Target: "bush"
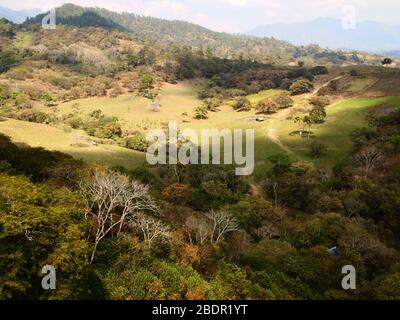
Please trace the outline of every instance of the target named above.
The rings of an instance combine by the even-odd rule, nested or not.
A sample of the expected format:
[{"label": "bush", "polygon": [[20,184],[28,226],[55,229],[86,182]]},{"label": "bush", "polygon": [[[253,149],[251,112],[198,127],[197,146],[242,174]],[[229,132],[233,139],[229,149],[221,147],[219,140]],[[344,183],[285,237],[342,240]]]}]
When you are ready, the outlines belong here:
[{"label": "bush", "polygon": [[275,112],[278,110],[278,106],[275,102],[268,98],[262,100],[257,103],[256,108],[257,113],[264,114],[270,114]]},{"label": "bush", "polygon": [[145,138],[145,137],[142,133],[138,132],[135,132],[134,135],[133,135],[129,137],[125,140],[125,147],[130,149],[142,152],[146,152],[146,151],[148,147],[148,143]]},{"label": "bush", "polygon": [[314,87],[311,81],[307,80],[299,80],[297,81],[291,85],[289,89],[292,95],[298,95],[311,92],[311,91]]},{"label": "bush", "polygon": [[51,121],[50,120],[49,116],[45,113],[40,111],[32,110],[25,110],[27,111],[23,111],[18,117],[19,120],[36,123],[48,123]]},{"label": "bush", "polygon": [[310,103],[315,106],[324,107],[329,105],[330,103],[330,99],[328,97],[324,96],[314,96],[310,99]]},{"label": "bush", "polygon": [[281,83],[280,86],[281,89],[285,90],[289,90],[290,87],[293,83],[293,81],[287,78],[284,78]]},{"label": "bush", "polygon": [[218,110],[217,109],[221,104],[221,100],[217,98],[208,98],[203,101],[204,106],[210,111],[214,112]]},{"label": "bush", "polygon": [[309,117],[313,123],[317,124],[321,124],[325,122],[326,116],[326,112],[324,107],[316,106],[310,111],[309,116]]},{"label": "bush", "polygon": [[118,138],[122,136],[122,129],[118,122],[111,122],[97,129],[95,134],[97,138],[113,139]]},{"label": "bush", "polygon": [[284,109],[293,106],[293,101],[288,93],[281,93],[271,98],[267,98],[262,100],[257,103],[256,109],[258,113],[268,114],[273,113],[279,110],[280,109]]},{"label": "bush", "polygon": [[71,117],[70,117],[64,121],[71,127],[71,128],[76,129],[80,128],[83,124],[83,120],[78,116],[74,115]]},{"label": "bush", "polygon": [[311,73],[314,75],[321,75],[328,74],[329,72],[327,68],[328,67],[322,66],[317,66],[311,69]]},{"label": "bush", "polygon": [[242,112],[243,111],[250,111],[251,109],[251,104],[249,100],[247,98],[243,97],[239,97],[237,98],[236,98],[233,104],[233,106],[234,110]]},{"label": "bush", "polygon": [[200,105],[194,109],[195,115],[195,119],[199,119],[200,120],[204,119],[208,119],[208,108],[204,105]]},{"label": "bush", "polygon": [[283,109],[287,108],[292,107],[294,102],[290,96],[289,94],[284,92],[273,97],[272,99],[277,105],[279,109]]}]

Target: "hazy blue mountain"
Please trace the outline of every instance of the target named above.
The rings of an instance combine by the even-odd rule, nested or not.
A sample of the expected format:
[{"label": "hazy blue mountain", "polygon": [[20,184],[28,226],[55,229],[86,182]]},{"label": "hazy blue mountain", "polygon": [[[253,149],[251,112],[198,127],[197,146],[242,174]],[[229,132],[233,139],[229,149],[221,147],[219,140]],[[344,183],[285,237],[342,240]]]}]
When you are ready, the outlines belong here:
[{"label": "hazy blue mountain", "polygon": [[387,51],[383,53],[388,56],[397,57],[399,58],[400,56],[400,50],[395,50],[391,51]]},{"label": "hazy blue mountain", "polygon": [[35,16],[40,13],[41,13],[41,10],[39,9],[18,10],[13,10],[5,7],[0,6],[0,18],[6,18],[6,19],[16,23],[21,23],[25,21],[27,17],[31,17]]},{"label": "hazy blue mountain", "polygon": [[376,22],[369,21],[359,22],[354,30],[343,29],[341,19],[321,18],[307,22],[291,23],[285,24],[281,23],[262,26],[255,28],[245,34],[262,37],[273,37],[290,42],[296,45],[300,45],[317,44],[323,47],[327,47],[336,49],[341,48],[370,51],[374,52],[391,51],[400,50],[400,26],[391,26]]}]

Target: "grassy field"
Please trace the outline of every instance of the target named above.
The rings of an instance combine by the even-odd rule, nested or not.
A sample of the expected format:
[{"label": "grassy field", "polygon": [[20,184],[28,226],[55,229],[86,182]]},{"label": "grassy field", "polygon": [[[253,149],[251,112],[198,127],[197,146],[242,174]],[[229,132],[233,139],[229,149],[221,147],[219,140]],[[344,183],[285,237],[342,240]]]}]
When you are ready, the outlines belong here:
[{"label": "grassy field", "polygon": [[120,165],[129,168],[133,168],[138,164],[144,162],[145,158],[144,154],[114,145],[106,145],[90,146],[88,142],[86,146],[74,147],[77,137],[86,137],[85,133],[78,130],[73,130],[68,133],[60,129],[43,124],[38,124],[10,119],[5,121],[0,121],[0,132],[11,137],[14,142],[23,143],[27,144],[33,147],[42,147],[49,150],[55,150],[70,154],[76,158],[85,160],[91,162],[95,162],[110,166]]},{"label": "grassy field", "polygon": [[374,79],[366,78],[360,78],[356,80],[354,80],[351,82],[350,83],[349,89],[352,93],[356,93],[362,91],[366,89],[374,83],[375,81]]},{"label": "grassy field", "polygon": [[[247,112],[236,112],[228,105],[222,106],[218,112],[209,113],[209,120],[193,120],[193,108],[200,103],[196,96],[197,89],[202,85],[197,82],[184,82],[177,85],[166,84],[163,89],[160,101],[162,105],[160,112],[153,112],[148,109],[149,101],[131,94],[122,95],[116,98],[92,98],[78,100],[58,105],[59,114],[78,113],[85,115],[94,110],[101,109],[107,116],[116,116],[123,122],[125,126],[136,130],[142,123],[147,123],[148,128],[158,128],[163,123],[170,121],[177,121],[180,129],[189,128],[198,131],[209,128],[226,129],[255,129],[256,177],[262,174],[268,166],[266,159],[271,155],[278,153],[289,153],[293,160],[303,160],[310,161],[317,165],[331,165],[347,155],[351,146],[349,134],[355,129],[366,125],[365,117],[370,107],[384,103],[400,105],[400,97],[350,99],[328,106],[326,123],[312,127],[313,135],[310,140],[290,134],[298,129],[297,125],[289,118],[292,109],[286,109],[267,117],[265,122],[254,122],[256,114],[254,110]],[[145,161],[144,154],[125,149],[115,145],[106,145],[75,147],[74,142],[78,135],[88,142],[90,138],[81,130],[72,130],[71,132],[45,125],[12,120],[0,122],[0,131],[12,137],[14,141],[23,142],[35,147],[39,146],[52,150],[58,150],[89,161],[93,161],[108,165],[119,165],[131,168],[137,164]],[[309,158],[309,145],[312,139],[316,139],[326,145],[327,153],[323,158],[316,160]],[[280,90],[267,90],[248,97],[254,105],[260,100],[281,92]],[[295,98],[295,108],[304,107],[308,99],[306,95]],[[76,103],[80,104],[78,111],[72,107]]]},{"label": "grassy field", "polygon": [[272,89],[270,90],[264,90],[256,94],[249,95],[248,97],[247,97],[252,104],[253,105],[255,105],[260,101],[264,99],[268,98],[285,91],[276,89]]},{"label": "grassy field", "polygon": [[[76,100],[62,104],[58,107],[60,114],[76,113],[77,111],[72,106],[75,104],[79,104],[78,112],[85,115],[94,110],[101,109],[105,115],[117,117],[124,122],[126,126],[135,126],[144,121],[153,123],[159,125],[160,122],[167,122],[171,120],[175,120],[179,123],[190,120],[194,116],[193,109],[202,102],[197,99],[197,86],[201,86],[199,82],[191,82],[183,82],[177,85],[165,84],[161,93],[159,100],[161,107],[160,112],[154,112],[149,109],[150,100],[140,97],[135,94],[126,94],[113,98],[104,97],[100,98],[93,98]],[[182,114],[187,112],[187,116]]]}]

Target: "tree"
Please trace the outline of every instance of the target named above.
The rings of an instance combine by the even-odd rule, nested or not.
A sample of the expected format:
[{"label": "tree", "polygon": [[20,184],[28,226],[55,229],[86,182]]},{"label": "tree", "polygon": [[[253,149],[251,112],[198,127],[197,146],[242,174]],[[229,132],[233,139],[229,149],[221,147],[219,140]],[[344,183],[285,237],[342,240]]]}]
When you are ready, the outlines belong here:
[{"label": "tree", "polygon": [[384,161],[384,157],[382,153],[376,146],[372,145],[368,145],[363,147],[354,155],[354,160],[364,168],[364,173],[366,178],[367,178],[372,170],[383,163]]},{"label": "tree", "polygon": [[211,220],[212,224],[212,230],[210,238],[211,243],[218,243],[222,238],[226,234],[232,232],[239,231],[239,225],[236,219],[228,214],[224,211],[217,211],[211,210],[206,216]]},{"label": "tree", "polygon": [[280,175],[285,173],[289,171],[292,165],[292,162],[287,154],[276,154],[269,157],[268,156],[268,160],[273,164],[272,172],[276,175]]},{"label": "tree", "polygon": [[[28,178],[21,175],[8,175],[0,172],[0,268],[1,272],[0,281],[0,299],[74,299],[85,298],[84,279],[88,263],[86,258],[88,247],[86,239],[87,225],[85,221],[84,204],[80,196],[66,188],[57,188],[53,185],[45,183],[35,184]],[[57,270],[57,290],[44,291],[40,285],[40,270],[46,265],[53,265]]]},{"label": "tree", "polygon": [[185,184],[177,183],[175,183],[165,188],[162,192],[163,197],[169,202],[173,204],[185,204],[187,201],[190,195],[190,186]]},{"label": "tree", "polygon": [[289,89],[292,95],[298,95],[311,92],[311,91],[314,87],[313,83],[311,81],[302,79],[304,80],[299,80],[295,82],[291,85]]},{"label": "tree", "polygon": [[381,63],[382,63],[383,66],[391,65],[393,62],[394,61],[390,58],[384,58]]},{"label": "tree", "polygon": [[129,219],[132,226],[139,228],[142,234],[144,241],[150,248],[154,240],[161,239],[166,239],[170,238],[169,227],[164,225],[163,223],[151,217],[147,216],[143,214],[139,214],[138,216],[133,219]]},{"label": "tree", "polygon": [[315,107],[310,111],[309,116],[311,122],[316,124],[320,124],[324,123],[327,115],[324,107],[318,106],[316,107]]},{"label": "tree", "polygon": [[311,127],[312,121],[309,115],[306,115],[302,116],[298,116],[294,119],[294,123],[298,124],[299,128],[299,133],[302,137],[305,130],[306,126],[307,126]]},{"label": "tree", "polygon": [[104,174],[96,171],[90,180],[80,185],[82,194],[85,196],[87,202],[86,215],[93,218],[94,226],[94,245],[90,261],[92,264],[99,242],[110,233],[113,229],[118,228],[118,234],[121,230],[127,217],[135,215],[140,211],[147,210],[157,212],[158,208],[152,197],[150,196],[148,186],[145,186],[135,181],[131,181],[125,176],[112,172]]},{"label": "tree", "polygon": [[149,90],[153,88],[154,78],[149,74],[145,74],[141,76],[139,80],[139,92],[140,94],[144,94],[148,93]]},{"label": "tree", "polygon": [[209,240],[212,231],[212,227],[207,218],[191,215],[185,220],[184,227],[185,230],[188,235],[190,243],[193,244],[197,243],[202,244]]}]

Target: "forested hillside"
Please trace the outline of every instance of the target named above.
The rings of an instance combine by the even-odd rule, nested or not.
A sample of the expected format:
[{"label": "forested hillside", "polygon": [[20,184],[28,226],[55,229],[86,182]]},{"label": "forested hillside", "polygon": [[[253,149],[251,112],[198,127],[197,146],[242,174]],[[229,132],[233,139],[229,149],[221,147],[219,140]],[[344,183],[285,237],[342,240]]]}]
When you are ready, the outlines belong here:
[{"label": "forested hillside", "polygon": [[[101,27],[122,32],[128,33],[136,38],[161,44],[184,46],[192,47],[196,49],[207,49],[220,58],[235,58],[242,57],[246,59],[269,63],[285,63],[294,62],[298,59],[308,60],[317,64],[348,63],[360,63],[356,52],[346,52],[326,50],[315,45],[297,47],[286,42],[271,38],[263,38],[215,32],[197,25],[182,21],[172,21],[126,13],[120,14],[99,8],[85,8],[69,4],[56,9],[58,24],[85,27]],[[29,20],[25,25],[40,24],[45,13]],[[373,55],[367,57],[368,62],[380,63]]]}]

